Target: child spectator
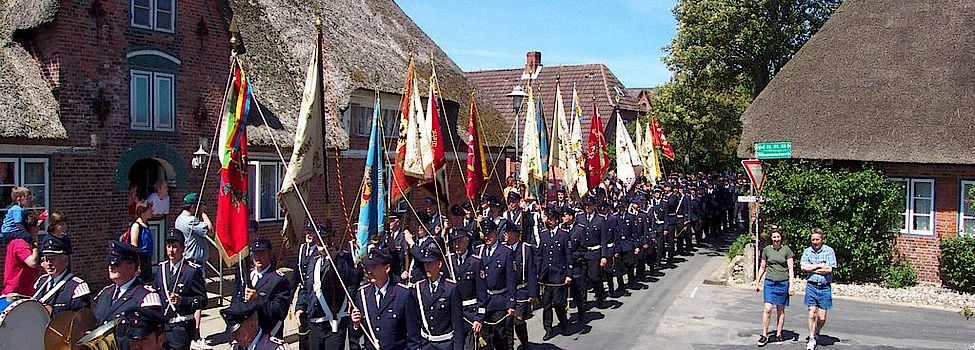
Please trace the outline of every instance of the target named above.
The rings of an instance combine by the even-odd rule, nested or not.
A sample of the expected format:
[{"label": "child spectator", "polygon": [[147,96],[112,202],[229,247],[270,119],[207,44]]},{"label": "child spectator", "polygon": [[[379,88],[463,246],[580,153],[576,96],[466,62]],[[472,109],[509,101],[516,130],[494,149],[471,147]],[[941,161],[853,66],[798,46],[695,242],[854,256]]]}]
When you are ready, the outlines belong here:
[{"label": "child spectator", "polygon": [[0,227],[0,236],[5,241],[9,241],[13,239],[13,234],[17,232],[28,232],[24,224],[25,214],[24,208],[32,204],[32,196],[30,190],[25,187],[14,187],[11,192],[11,196],[12,204],[7,208],[7,212],[3,220],[2,227]]}]

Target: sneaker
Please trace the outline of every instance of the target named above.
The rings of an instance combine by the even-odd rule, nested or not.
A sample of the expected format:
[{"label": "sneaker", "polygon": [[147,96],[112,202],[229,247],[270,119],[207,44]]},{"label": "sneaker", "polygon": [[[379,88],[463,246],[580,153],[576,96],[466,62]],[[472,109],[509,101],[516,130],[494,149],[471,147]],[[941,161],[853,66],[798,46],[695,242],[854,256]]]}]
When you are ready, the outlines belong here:
[{"label": "sneaker", "polygon": [[191,348],[195,350],[213,350],[214,348],[206,343],[203,339],[196,339],[191,342]]},{"label": "sneaker", "polygon": [[809,338],[806,345],[806,349],[809,350],[815,350],[817,343],[815,339],[815,337],[809,337]]},{"label": "sneaker", "polygon": [[765,335],[761,335],[756,344],[758,347],[762,347],[766,345],[768,343],[769,339]]},{"label": "sneaker", "polygon": [[775,343],[780,342],[782,338],[780,336],[773,334],[768,336],[768,343]]}]

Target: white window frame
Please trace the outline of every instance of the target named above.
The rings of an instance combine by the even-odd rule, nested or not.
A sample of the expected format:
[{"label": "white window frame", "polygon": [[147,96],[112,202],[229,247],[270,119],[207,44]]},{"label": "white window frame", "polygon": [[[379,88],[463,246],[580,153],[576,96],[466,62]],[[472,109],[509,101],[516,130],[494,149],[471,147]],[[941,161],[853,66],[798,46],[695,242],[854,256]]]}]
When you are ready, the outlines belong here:
[{"label": "white window frame", "polygon": [[149,0],[149,24],[148,26],[141,24],[135,23],[135,8],[136,10],[135,0],[129,0],[130,4],[130,25],[133,27],[168,33],[174,33],[175,29],[175,24],[177,13],[177,0],[170,0],[172,4],[172,9],[170,17],[169,29],[165,28],[160,28],[157,22],[158,18],[158,13],[162,11],[157,8],[157,2],[160,0]]},{"label": "white window frame", "polygon": [[[360,137],[370,138],[372,117],[374,112],[360,117],[353,120],[352,112],[355,107],[363,107],[372,110],[375,102],[375,95],[365,96],[359,94],[355,94],[350,99],[349,106],[343,113],[343,125],[350,135]],[[380,97],[380,105],[381,113],[387,112],[381,115],[382,120],[386,122],[382,131],[386,140],[398,138],[399,134],[400,104],[400,95],[383,94]],[[364,125],[368,126],[363,131],[358,127]]]},{"label": "white window frame", "polygon": [[281,221],[285,219],[285,215],[282,206],[277,200],[273,201],[276,210],[274,216],[265,218],[261,214],[263,205],[261,197],[262,178],[265,174],[261,171],[262,166],[272,165],[276,168],[274,172],[278,177],[275,182],[278,186],[274,190],[275,194],[279,190],[283,181],[285,167],[279,161],[259,160],[250,160],[247,165],[255,167],[254,178],[254,187],[247,190],[252,191],[254,200],[253,210],[254,210],[253,216],[257,222]]},{"label": "white window frame", "polygon": [[[130,69],[130,94],[129,98],[130,122],[130,129],[135,130],[156,131],[171,132],[175,131],[176,117],[176,102],[175,98],[176,82],[176,78],[174,74],[134,69]],[[149,100],[148,112],[151,114],[148,117],[148,124],[137,123],[135,116],[135,105],[137,96],[134,82],[137,76],[147,76],[149,80],[148,88]],[[160,122],[158,85],[161,80],[168,80],[170,84],[169,95],[170,106],[169,125]]]},{"label": "white window frame", "polygon": [[[904,227],[898,231],[902,234],[922,236],[934,236],[937,230],[936,213],[936,205],[935,201],[936,195],[935,180],[928,178],[890,178],[891,181],[901,182],[906,185],[906,195],[904,199],[906,206],[906,211],[898,214],[904,218]],[[914,205],[915,199],[914,190],[916,183],[927,183],[931,186],[930,209],[930,214],[918,214]],[[913,228],[914,217],[923,216],[929,217],[929,230],[918,230]]]},{"label": "white window frame", "polygon": [[965,202],[968,195],[967,190],[965,192],[966,186],[975,187],[975,180],[962,180],[960,183],[960,194],[958,216],[959,216],[958,225],[958,234],[961,236],[971,236],[975,235],[975,232],[965,232],[964,229],[966,220],[975,221],[975,212],[971,213],[966,213],[967,206]]},{"label": "white window frame", "polygon": [[[44,193],[32,193],[34,197],[43,196],[44,200],[45,206],[49,208],[51,207],[50,197],[51,185],[50,181],[51,177],[49,163],[49,159],[36,157],[1,157],[0,162],[9,162],[15,164],[13,187],[22,187],[36,186],[41,184],[24,184],[25,174],[25,163],[42,163],[44,171]],[[5,206],[0,209],[0,214],[5,215],[8,207]],[[44,208],[37,206],[32,206],[24,209],[39,209],[43,210]]]}]

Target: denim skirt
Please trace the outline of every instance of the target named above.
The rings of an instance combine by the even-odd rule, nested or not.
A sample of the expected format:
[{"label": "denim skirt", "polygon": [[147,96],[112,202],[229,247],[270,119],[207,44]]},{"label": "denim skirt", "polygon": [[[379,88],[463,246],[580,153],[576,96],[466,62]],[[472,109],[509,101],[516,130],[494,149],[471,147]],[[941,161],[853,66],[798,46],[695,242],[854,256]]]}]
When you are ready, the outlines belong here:
[{"label": "denim skirt", "polygon": [[764,290],[764,302],[778,306],[789,306],[789,280],[777,281],[773,281],[765,278],[763,292]]}]

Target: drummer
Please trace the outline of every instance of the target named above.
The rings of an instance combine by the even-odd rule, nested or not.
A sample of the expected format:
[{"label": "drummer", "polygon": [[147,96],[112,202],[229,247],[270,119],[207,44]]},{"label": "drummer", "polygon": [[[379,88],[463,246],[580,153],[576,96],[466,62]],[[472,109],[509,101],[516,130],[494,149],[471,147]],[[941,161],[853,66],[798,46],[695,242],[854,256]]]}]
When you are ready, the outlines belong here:
[{"label": "drummer", "polygon": [[106,323],[114,320],[126,310],[132,307],[147,307],[159,310],[161,306],[160,298],[155,289],[145,284],[138,278],[139,270],[139,251],[131,245],[112,241],[109,246],[109,254],[107,259],[109,279],[113,282],[101,290],[95,297],[93,312],[98,324]]},{"label": "drummer", "polygon": [[134,350],[163,350],[165,341],[164,331],[166,323],[165,317],[158,311],[151,309],[129,308],[122,316],[118,327],[115,331],[123,333],[117,337],[129,339],[129,349]]},{"label": "drummer", "polygon": [[45,235],[40,245],[41,252],[41,266],[45,274],[40,277],[34,285],[35,293],[32,298],[44,304],[53,317],[63,311],[77,311],[84,308],[90,308],[91,298],[88,284],[82,279],[69,271],[71,248],[66,241],[67,236]]}]

